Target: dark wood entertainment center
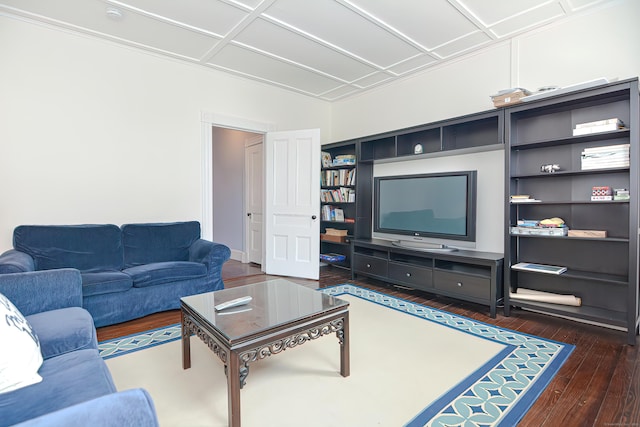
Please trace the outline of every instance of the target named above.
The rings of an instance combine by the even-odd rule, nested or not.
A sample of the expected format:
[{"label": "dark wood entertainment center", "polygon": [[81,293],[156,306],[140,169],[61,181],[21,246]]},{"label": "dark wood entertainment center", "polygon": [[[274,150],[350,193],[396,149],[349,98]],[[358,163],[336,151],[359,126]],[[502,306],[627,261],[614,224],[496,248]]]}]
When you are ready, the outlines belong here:
[{"label": "dark wood entertainment center", "polygon": [[[351,154],[356,156],[355,200],[344,205],[345,215],[355,220],[347,224],[322,222],[321,233],[329,226],[348,230],[346,240],[339,242],[322,241],[320,251],[341,254],[346,258],[337,265],[351,270],[353,276],[361,275],[433,293],[488,305],[492,317],[503,300],[507,317],[512,307],[520,307],[627,330],[628,343],[634,344],[640,322],[639,289],[639,171],[640,108],[638,79],[634,78],[558,94],[489,111],[322,146],[322,150],[335,154]],[[373,164],[472,153],[490,150],[505,150],[505,243],[504,254],[462,250],[452,252],[430,251],[394,246],[390,241],[375,239],[372,233]],[[599,230],[604,236],[554,236],[513,234],[512,229],[519,219],[562,217],[571,230]],[[629,144],[630,164],[610,167],[581,168],[581,155],[585,151]],[[509,296],[520,288],[578,296],[582,305],[577,307],[539,302],[512,300]],[[572,134],[577,125],[614,118],[624,121],[622,129],[578,135]],[[630,197],[616,200],[590,200],[592,187],[602,185],[627,189]],[[515,270],[510,267],[523,262],[565,266],[568,270],[560,275]],[[539,200],[534,203],[511,203],[510,195],[530,194]],[[542,170],[544,165],[560,163],[561,170],[552,173]]]},{"label": "dark wood entertainment center", "polygon": [[[497,308],[503,297],[503,254],[465,250],[458,250],[450,252],[428,251],[394,246],[390,241],[372,238],[373,164],[380,162],[392,162],[405,160],[504,149],[503,131],[504,113],[501,109],[484,112],[367,137],[323,146],[321,150],[337,155],[348,153],[357,155],[357,177],[355,185],[355,202],[344,205],[345,215],[356,219],[354,223],[322,222],[321,232],[325,233],[326,227],[348,229],[347,242],[321,242],[321,252],[339,253],[345,255],[345,260],[333,265],[350,269],[353,275],[362,275],[396,284],[473,302],[489,305],[491,317],[495,317]],[[416,143],[422,145],[422,153],[414,155]]]},{"label": "dark wood entertainment center", "polygon": [[446,252],[416,250],[399,247],[386,240],[372,239],[356,239],[352,242],[353,254],[351,270],[353,279],[359,274],[384,281],[454,298],[489,305],[491,317],[495,318],[498,304],[502,297],[502,271],[503,255],[497,253],[461,250]]}]

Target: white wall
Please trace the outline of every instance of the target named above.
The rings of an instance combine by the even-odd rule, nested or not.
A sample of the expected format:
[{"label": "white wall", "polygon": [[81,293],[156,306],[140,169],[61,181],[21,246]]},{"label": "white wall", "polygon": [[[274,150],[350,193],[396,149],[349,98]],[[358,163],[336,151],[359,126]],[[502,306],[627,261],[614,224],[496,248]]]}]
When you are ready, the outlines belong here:
[{"label": "white wall", "polygon": [[[502,89],[513,87],[522,87],[532,90],[549,85],[565,86],[604,77],[625,79],[640,76],[640,0],[621,0],[595,10],[537,30],[417,75],[346,100],[334,102],[332,106],[332,130],[335,141],[345,140],[492,109],[491,95]],[[477,164],[479,184],[478,203],[478,236],[477,249],[503,252],[504,158],[503,150],[449,158],[441,158],[376,165],[373,175],[411,173],[475,168],[468,165]]]},{"label": "white wall", "polygon": [[266,85],[95,39],[4,16],[0,16],[0,212],[0,252],[11,248],[13,227],[22,224],[121,223],[155,221],[202,220],[202,167],[200,113],[205,111],[274,125],[277,130],[319,128],[324,142],[330,141],[330,107],[328,103]]}]

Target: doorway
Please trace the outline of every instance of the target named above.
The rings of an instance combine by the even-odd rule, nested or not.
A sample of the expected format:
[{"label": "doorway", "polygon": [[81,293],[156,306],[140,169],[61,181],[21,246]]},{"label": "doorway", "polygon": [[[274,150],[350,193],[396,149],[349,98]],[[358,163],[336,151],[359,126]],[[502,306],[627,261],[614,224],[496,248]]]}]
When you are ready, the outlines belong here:
[{"label": "doorway", "polygon": [[[265,224],[277,223],[278,212],[274,211],[274,207],[281,208],[282,195],[298,210],[286,213],[301,214],[299,222],[292,224],[298,233],[285,233],[273,234],[274,229],[264,229],[262,247],[274,249],[270,251],[263,250],[262,269],[268,274],[315,278],[318,276],[318,257],[313,254],[319,250],[319,231],[316,220],[319,209],[319,189],[320,135],[319,129],[274,132],[275,125],[211,113],[201,112],[202,182],[202,208],[201,235],[203,239],[217,241],[228,245],[231,250],[231,259],[242,261],[246,246],[238,243],[237,236],[243,236],[244,232],[229,234],[230,224],[235,224],[235,231],[246,217],[246,208],[238,208],[238,200],[243,200],[244,191],[229,191],[241,179],[231,180],[235,168],[226,168],[227,174],[222,173],[215,182],[221,192],[214,191],[214,148],[218,148],[214,142],[214,128],[251,133],[264,136],[264,165],[263,173],[266,190],[276,188],[275,183],[288,183],[284,186],[278,185],[278,191],[270,195],[265,190]],[[217,174],[224,171],[215,167]],[[277,179],[273,179],[277,174],[284,175]],[[217,224],[214,237],[214,219]],[[276,264],[281,267],[276,274]],[[303,273],[297,271],[306,266]],[[290,263],[285,269],[285,261]],[[289,232],[291,227],[285,227]],[[223,220],[228,217],[229,222]]]},{"label": "doorway", "polygon": [[[262,246],[261,232],[262,180],[261,158],[257,159],[257,154],[262,155],[261,149],[258,153],[247,152],[247,146],[261,146],[263,135],[258,133],[216,126],[211,127],[212,140],[211,158],[212,162],[212,202],[212,240],[227,245],[232,251],[231,258],[240,261],[261,264]],[[248,181],[247,176],[257,175]],[[252,157],[247,160],[247,154]],[[258,170],[248,170],[256,167]]]}]

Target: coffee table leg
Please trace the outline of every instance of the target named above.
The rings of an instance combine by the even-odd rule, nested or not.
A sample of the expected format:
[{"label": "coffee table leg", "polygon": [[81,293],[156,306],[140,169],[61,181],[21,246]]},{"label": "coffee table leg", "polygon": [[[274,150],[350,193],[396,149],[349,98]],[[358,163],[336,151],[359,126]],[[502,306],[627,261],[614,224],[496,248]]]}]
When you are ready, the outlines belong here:
[{"label": "coffee table leg", "polygon": [[190,346],[190,333],[187,328],[186,325],[185,313],[182,311],[181,332],[182,336],[181,340],[182,344],[182,361],[183,369],[188,369],[191,367]]},{"label": "coffee table leg", "polygon": [[228,400],[228,411],[229,427],[240,427],[241,423],[240,418],[240,390],[241,386],[240,377],[240,363],[238,354],[233,352],[229,352],[229,356],[227,369],[225,370],[227,374]]},{"label": "coffee table leg", "polygon": [[343,377],[348,377],[350,374],[350,359],[349,336],[349,314],[348,312],[344,314],[343,323],[343,328],[341,332],[342,336],[341,338],[339,334],[340,345],[341,365],[341,370],[340,372]]}]

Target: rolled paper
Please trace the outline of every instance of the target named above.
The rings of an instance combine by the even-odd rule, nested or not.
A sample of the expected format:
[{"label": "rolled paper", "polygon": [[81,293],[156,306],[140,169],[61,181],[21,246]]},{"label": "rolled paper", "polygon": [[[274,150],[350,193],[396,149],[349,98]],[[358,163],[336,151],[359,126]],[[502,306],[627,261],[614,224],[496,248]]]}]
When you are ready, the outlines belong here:
[{"label": "rolled paper", "polygon": [[573,295],[566,295],[551,293],[521,288],[520,287],[516,293],[509,292],[510,299],[515,300],[539,302],[573,306],[581,306],[581,299]]}]

